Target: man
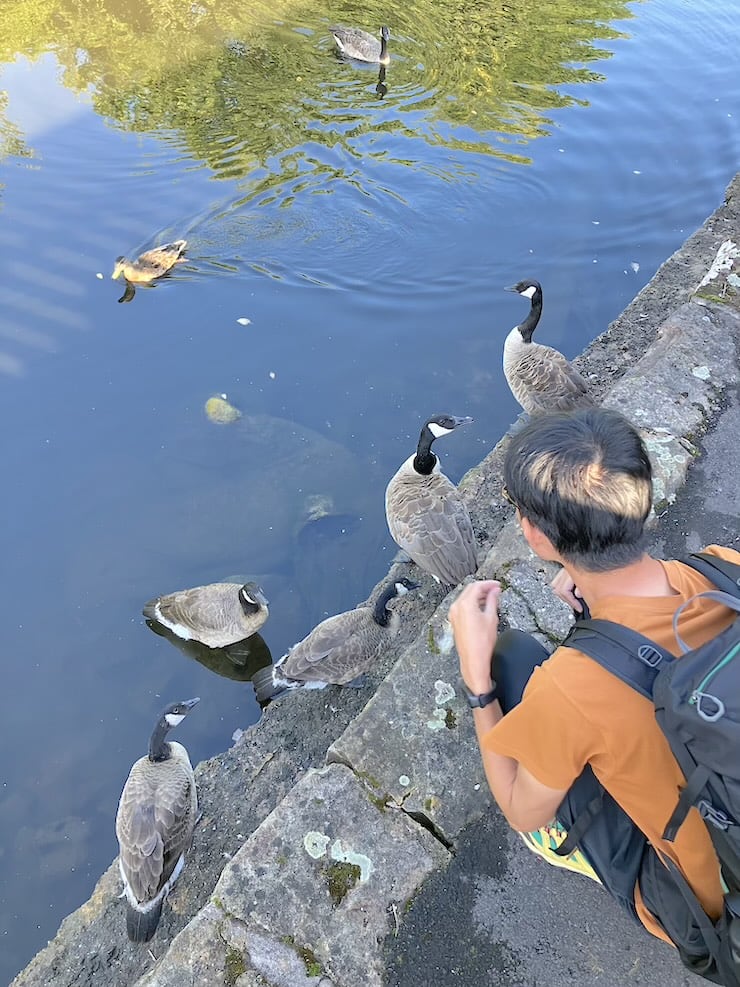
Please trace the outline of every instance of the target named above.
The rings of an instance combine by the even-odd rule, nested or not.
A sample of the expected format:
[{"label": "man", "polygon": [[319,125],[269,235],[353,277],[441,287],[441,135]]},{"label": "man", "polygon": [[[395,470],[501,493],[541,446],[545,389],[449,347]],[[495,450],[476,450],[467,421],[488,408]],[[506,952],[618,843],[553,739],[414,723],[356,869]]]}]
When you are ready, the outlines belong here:
[{"label": "man", "polygon": [[[473,714],[485,772],[491,791],[511,826],[521,832],[529,846],[551,862],[578,870],[603,883],[625,909],[657,937],[680,946],[683,960],[707,977],[716,980],[701,937],[661,857],[677,862],[708,915],[715,921],[723,911],[718,861],[702,818],[693,807],[672,844],[661,838],[685,780],[655,719],[653,704],[590,658],[571,648],[559,647],[550,658],[530,636],[510,631],[498,638],[498,582],[484,581],[468,585],[449,611],[463,680],[475,707]],[[644,551],[644,523],[651,509],[652,483],[649,457],[636,430],[618,413],[597,408],[537,417],[512,437],[504,462],[504,495],[515,507],[524,537],[538,557],[564,566],[552,584],[556,594],[580,613],[585,602],[592,617],[611,620],[637,630],[674,654],[681,654],[671,626],[676,609],[694,595],[713,588],[705,578],[683,563],[654,559]],[[689,606],[681,617],[680,633],[691,647],[697,647],[729,626],[736,615],[722,604],[700,599]],[[583,808],[603,789],[607,790],[602,810],[579,841],[579,851],[566,859],[553,852]],[[739,563],[740,553],[710,545],[706,551]]]}]

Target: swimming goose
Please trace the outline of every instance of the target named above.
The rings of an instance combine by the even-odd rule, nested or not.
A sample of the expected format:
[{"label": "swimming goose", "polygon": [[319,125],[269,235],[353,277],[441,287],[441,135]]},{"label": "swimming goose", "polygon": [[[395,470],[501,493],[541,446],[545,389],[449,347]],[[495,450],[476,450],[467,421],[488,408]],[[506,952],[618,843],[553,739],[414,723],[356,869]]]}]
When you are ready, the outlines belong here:
[{"label": "swimming goose", "polygon": [[437,456],[430,450],[434,440],[473,420],[468,417],[458,417],[444,414],[431,417],[422,427],[416,453],[404,462],[388,484],[385,497],[387,523],[393,539],[421,569],[429,573],[439,582],[455,586],[477,569],[475,536],[467,508],[456,487],[441,471]]},{"label": "swimming goose", "polygon": [[150,282],[165,275],[178,263],[184,262],[183,254],[187,244],[187,240],[178,240],[142,253],[134,262],[120,255],[116,260],[114,270],[111,277],[116,280],[122,273],[127,282],[140,283]]},{"label": "swimming goose", "polygon": [[510,331],[504,343],[503,366],[505,377],[516,400],[529,415],[551,411],[563,411],[595,405],[584,379],[566,358],[557,350],[552,347],[532,342],[532,336],[541,316],[543,302],[541,284],[535,280],[524,280],[505,290],[515,291],[531,300],[530,312],[525,320]]},{"label": "swimming goose", "polygon": [[381,592],[374,606],[362,606],[330,617],[320,623],[302,641],[295,645],[272,666],[255,672],[252,679],[258,701],[263,704],[285,691],[299,687],[322,688],[328,684],[345,685],[361,675],[373,662],[378,655],[385,641],[395,636],[400,628],[400,615],[392,609],[393,600],[417,588],[417,584],[405,578],[390,581]]},{"label": "swimming goose", "polygon": [[334,26],[329,28],[340,51],[349,58],[359,61],[388,65],[391,60],[386,46],[390,36],[388,26],[381,27],[381,37],[380,41],[372,35],[360,29]]},{"label": "swimming goose", "polygon": [[185,855],[190,846],[197,815],[197,797],[194,775],[187,751],[180,743],[165,741],[168,731],[182,721],[200,699],[196,698],[167,706],[158,720],[150,739],[148,755],[137,760],[132,767],[120,798],[116,819],[116,833],[119,844],[119,866],[127,904],[126,913],[127,935],[132,942],[147,942],[153,937],[159,921],[164,900],[183,867]]},{"label": "swimming goose", "polygon": [[142,612],[147,619],[158,621],[180,638],[198,641],[212,648],[225,647],[246,638],[258,630],[265,622],[269,616],[268,602],[261,587],[256,582],[249,582],[241,586],[237,583],[215,583],[188,589],[159,597],[146,602]]}]

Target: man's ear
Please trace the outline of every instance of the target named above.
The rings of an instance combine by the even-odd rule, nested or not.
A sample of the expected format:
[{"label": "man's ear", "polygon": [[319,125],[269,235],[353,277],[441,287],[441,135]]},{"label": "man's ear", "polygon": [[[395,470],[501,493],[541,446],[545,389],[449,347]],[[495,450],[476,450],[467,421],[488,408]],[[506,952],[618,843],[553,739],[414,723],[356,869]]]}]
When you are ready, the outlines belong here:
[{"label": "man's ear", "polygon": [[560,561],[559,554],[548,537],[535,525],[528,519],[520,515],[520,524],[522,532],[529,546],[535,553],[540,558],[546,561]]}]

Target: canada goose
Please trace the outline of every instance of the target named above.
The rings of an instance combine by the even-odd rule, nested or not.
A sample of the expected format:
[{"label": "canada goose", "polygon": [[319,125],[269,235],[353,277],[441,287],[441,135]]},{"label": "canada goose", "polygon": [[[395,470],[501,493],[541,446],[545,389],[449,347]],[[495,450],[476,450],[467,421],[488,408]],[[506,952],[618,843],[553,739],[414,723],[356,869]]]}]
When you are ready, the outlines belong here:
[{"label": "canada goose", "polygon": [[183,254],[187,244],[187,240],[178,240],[142,253],[136,260],[132,261],[122,256],[117,257],[111,278],[116,280],[122,273],[127,282],[140,283],[150,282],[168,273],[177,263],[184,262]]},{"label": "canada goose", "polygon": [[165,740],[168,730],[179,724],[200,700],[195,698],[167,706],[157,721],[150,739],[148,755],[137,760],[132,767],[120,797],[116,819],[116,833],[119,844],[119,866],[127,902],[126,919],[128,938],[135,942],[148,942],[156,931],[165,898],[180,872],[190,845],[197,814],[197,796],[194,775],[187,751],[183,745]]},{"label": "canada goose", "polygon": [[541,316],[543,302],[541,284],[535,280],[524,280],[505,290],[514,291],[531,300],[530,312],[525,320],[510,331],[504,343],[503,366],[505,377],[516,400],[529,415],[551,411],[564,411],[576,408],[593,406],[594,402],[588,393],[587,385],[584,379],[566,358],[557,350],[552,347],[532,342],[532,336]]},{"label": "canada goose", "polygon": [[456,487],[441,471],[437,457],[430,449],[435,439],[447,434],[459,426],[474,421],[469,417],[459,417],[442,414],[429,418],[421,430],[416,453],[404,462],[388,484],[385,497],[387,523],[394,540],[420,568],[429,573],[439,582],[455,586],[477,569],[475,538],[471,520],[467,508]]},{"label": "canada goose", "polygon": [[159,597],[147,602],[143,608],[143,613],[146,618],[160,622],[180,638],[198,641],[212,648],[221,648],[242,640],[257,631],[265,622],[269,616],[268,602],[261,587],[256,582],[249,582],[241,586],[237,583],[215,583],[188,589]]},{"label": "canada goose", "polygon": [[340,51],[349,58],[359,61],[388,65],[391,60],[386,46],[390,36],[388,26],[383,26],[380,33],[381,37],[380,41],[372,35],[360,29],[336,26],[329,28]]},{"label": "canada goose", "polygon": [[380,594],[374,606],[363,606],[329,617],[316,626],[303,640],[295,645],[272,666],[254,673],[253,683],[258,701],[263,704],[283,692],[297,687],[322,688],[328,684],[345,685],[361,675],[372,663],[379,653],[384,641],[396,635],[400,626],[400,616],[390,608],[394,599],[418,588],[417,584],[405,578],[390,581]]}]

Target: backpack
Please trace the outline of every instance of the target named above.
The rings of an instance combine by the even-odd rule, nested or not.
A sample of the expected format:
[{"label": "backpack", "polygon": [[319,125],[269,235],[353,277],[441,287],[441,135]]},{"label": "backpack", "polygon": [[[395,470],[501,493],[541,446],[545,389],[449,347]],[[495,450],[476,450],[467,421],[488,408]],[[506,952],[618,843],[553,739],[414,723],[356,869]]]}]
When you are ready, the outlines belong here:
[{"label": "backpack", "polygon": [[[691,651],[679,636],[680,615],[691,601],[704,597],[721,603],[740,614],[740,566],[704,552],[681,560],[711,581],[718,589],[697,594],[676,610],[673,620],[673,631],[684,655],[679,660],[645,636],[612,621],[590,618],[585,610],[562,644],[584,653],[654,703],[656,720],[667,739],[686,781],[662,838],[672,842],[691,807],[695,805],[705,822],[720,863],[724,895],[724,915],[715,923],[709,918],[679,868],[671,860],[663,859],[689,910],[706,949],[709,974],[704,976],[728,987],[740,987],[740,616],[725,631]],[[594,804],[577,819],[559,851],[564,856],[573,851],[600,807]],[[683,961],[696,972],[702,972],[687,955],[680,942],[676,942]]]}]

